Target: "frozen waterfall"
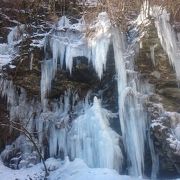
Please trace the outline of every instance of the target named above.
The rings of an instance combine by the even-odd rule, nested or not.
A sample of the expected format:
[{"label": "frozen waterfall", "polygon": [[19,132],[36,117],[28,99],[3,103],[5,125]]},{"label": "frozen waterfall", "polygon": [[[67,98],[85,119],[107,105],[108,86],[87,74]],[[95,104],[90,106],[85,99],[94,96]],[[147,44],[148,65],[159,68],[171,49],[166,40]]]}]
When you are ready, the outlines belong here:
[{"label": "frozen waterfall", "polygon": [[[125,159],[121,150],[120,141],[122,139],[124,147],[128,173],[130,175],[143,177],[144,173],[144,162],[145,140],[147,140],[146,130],[148,125],[144,103],[149,92],[149,84],[141,80],[134,68],[134,59],[135,53],[133,49],[136,44],[129,46],[123,33],[116,28],[112,27],[109,19],[107,13],[100,13],[95,22],[90,25],[89,34],[85,34],[86,28],[86,23],[83,18],[78,19],[76,23],[72,23],[67,17],[63,16],[46,38],[44,46],[46,58],[41,62],[41,102],[36,99],[28,100],[25,90],[22,88],[18,88],[10,81],[0,78],[0,90],[1,96],[7,98],[8,109],[10,113],[10,121],[14,121],[19,120],[29,131],[33,133],[39,148],[45,157],[56,157],[64,159],[67,155],[72,161],[76,158],[83,159],[88,166],[94,168],[107,168],[114,169],[121,173]],[[80,99],[78,95],[69,89],[61,96],[58,99],[48,100],[48,95],[51,91],[52,81],[55,77],[58,70],[66,69],[73,76],[73,67],[75,58],[84,57],[87,61],[95,70],[99,79],[103,79],[103,74],[106,69],[107,56],[111,43],[113,46],[115,65],[118,96],[118,109],[119,119],[122,137],[111,128],[110,119],[115,115],[110,111],[102,107],[105,105],[101,104],[101,100],[94,96],[93,102],[89,102],[88,96],[84,99]],[[16,34],[19,29],[15,28],[8,36],[8,43],[14,47],[14,41],[22,40],[22,34]],[[9,48],[7,44],[1,44],[3,53]],[[27,150],[30,153],[34,152],[32,147]]]}]

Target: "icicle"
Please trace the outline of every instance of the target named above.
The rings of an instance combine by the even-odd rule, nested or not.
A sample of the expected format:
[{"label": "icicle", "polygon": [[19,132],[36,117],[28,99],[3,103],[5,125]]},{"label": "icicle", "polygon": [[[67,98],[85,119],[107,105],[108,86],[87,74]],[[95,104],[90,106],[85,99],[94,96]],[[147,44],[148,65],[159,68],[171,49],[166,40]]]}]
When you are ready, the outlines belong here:
[{"label": "icicle", "polygon": [[150,46],[150,49],[151,59],[154,66],[156,65],[155,54],[154,52],[156,47],[158,46],[156,45],[152,45],[154,46]]},{"label": "icicle", "polygon": [[158,154],[156,154],[153,142],[150,136],[150,134],[148,134],[148,138],[150,151],[151,153],[152,163],[151,178],[152,180],[156,180],[157,178],[158,173],[159,169],[159,158]]},{"label": "icicle", "polygon": [[34,55],[35,54],[31,53],[30,58],[30,69],[31,71],[33,67],[33,63]]},{"label": "icicle", "polygon": [[165,9],[161,10],[160,11],[160,7],[154,7],[152,10],[152,15],[156,18],[155,20],[155,24],[158,32],[158,36],[160,40],[161,44],[163,48],[167,54],[168,55],[170,64],[172,65],[175,70],[176,74],[178,80],[180,80],[180,60],[179,62],[180,56],[180,47],[178,47],[178,41],[176,37],[176,35],[169,21],[170,21],[170,15]]},{"label": "icicle", "polygon": [[55,72],[56,67],[54,67],[54,62],[51,60],[46,60],[42,62],[41,67],[41,101],[43,102],[47,96],[51,89],[51,84],[53,79],[55,75],[56,70]]}]

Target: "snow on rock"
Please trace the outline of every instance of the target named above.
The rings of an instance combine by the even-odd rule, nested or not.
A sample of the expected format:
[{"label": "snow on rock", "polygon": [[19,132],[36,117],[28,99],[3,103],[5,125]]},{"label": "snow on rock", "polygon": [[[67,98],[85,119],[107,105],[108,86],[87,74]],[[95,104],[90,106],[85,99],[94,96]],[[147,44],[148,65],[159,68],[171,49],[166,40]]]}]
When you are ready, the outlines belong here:
[{"label": "snow on rock", "polygon": [[17,180],[15,179],[22,180],[28,179],[35,180],[43,180],[44,178],[44,171],[42,169],[42,165],[40,164],[37,165],[32,167],[32,168],[23,169],[19,170],[13,170],[3,165],[3,164],[0,160],[0,179],[3,180]]},{"label": "snow on rock", "polygon": [[[180,114],[175,112],[167,112],[163,109],[161,109],[159,115],[157,116],[160,116],[152,120],[151,126],[151,130],[152,130],[155,137],[161,141],[161,143],[167,143],[166,150],[168,149],[170,155],[174,156],[175,155],[180,155],[180,118]],[[156,106],[156,104],[153,105]]]}]

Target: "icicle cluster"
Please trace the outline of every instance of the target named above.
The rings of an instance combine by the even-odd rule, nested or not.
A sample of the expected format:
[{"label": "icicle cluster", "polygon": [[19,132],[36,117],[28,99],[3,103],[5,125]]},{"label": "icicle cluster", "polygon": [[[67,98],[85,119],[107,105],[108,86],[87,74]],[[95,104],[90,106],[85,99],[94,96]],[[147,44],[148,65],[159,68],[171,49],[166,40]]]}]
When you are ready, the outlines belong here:
[{"label": "icicle cluster", "polygon": [[93,32],[90,37],[86,37],[86,31],[87,31],[85,22],[83,18],[76,23],[71,23],[70,19],[64,16],[61,18],[53,32],[48,36],[45,42],[45,50],[46,52],[49,43],[51,49],[52,55],[52,59],[45,60],[42,64],[42,76],[41,80],[42,98],[43,99],[47,93],[51,90],[51,82],[55,75],[59,64],[62,69],[64,66],[70,71],[68,72],[72,73],[73,63],[73,59],[76,57],[87,57],[88,61],[92,63],[99,77],[102,78],[103,72],[106,67],[106,62],[107,58],[106,58],[109,47],[110,41],[110,21],[106,13],[100,13],[97,19],[94,24],[90,25],[90,31]]},{"label": "icicle cluster", "polygon": [[[82,159],[91,167],[99,167],[110,168],[118,170],[121,170],[123,159],[121,150],[119,146],[119,137],[109,126],[109,119],[112,115],[110,112],[102,108],[99,101],[96,97],[92,106],[86,100],[86,104],[78,100],[78,96],[76,94],[72,95],[70,91],[66,92],[64,96],[57,102],[51,103],[51,110],[47,109],[43,111],[41,105],[37,102],[33,101],[31,102],[27,101],[26,95],[23,89],[17,91],[11,81],[0,79],[0,83],[1,87],[0,91],[2,97],[7,97],[8,107],[10,114],[10,121],[14,121],[19,120],[26,129],[33,134],[33,133],[37,133],[38,137],[38,145],[41,149],[43,154],[47,154],[47,147],[49,147],[49,152],[50,156],[64,157],[68,155],[73,160],[78,157]],[[79,116],[73,120],[73,116]],[[44,144],[45,138],[48,144]],[[74,114],[70,114],[73,110]],[[15,146],[19,147],[18,144]],[[29,148],[28,152],[31,151]],[[71,124],[72,119],[73,123]]]}]

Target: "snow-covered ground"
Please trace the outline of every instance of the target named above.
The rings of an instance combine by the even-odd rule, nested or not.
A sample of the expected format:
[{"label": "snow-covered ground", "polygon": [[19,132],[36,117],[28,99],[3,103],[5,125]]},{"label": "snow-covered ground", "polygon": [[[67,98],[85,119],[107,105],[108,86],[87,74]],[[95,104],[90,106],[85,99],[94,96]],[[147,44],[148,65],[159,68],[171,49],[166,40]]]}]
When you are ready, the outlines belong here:
[{"label": "snow-covered ground", "polygon": [[[76,159],[72,162],[70,162],[67,157],[64,161],[61,161],[53,158],[49,158],[46,162],[47,167],[50,172],[50,174],[48,178],[48,180],[140,180],[140,178],[135,178],[123,175],[119,175],[115,170],[107,169],[94,168],[89,168],[82,160],[78,159]],[[28,179],[35,180],[43,180],[44,178],[44,169],[42,164],[38,164],[30,168],[18,170],[13,170],[4,166],[1,161],[0,163],[0,179],[3,180],[30,180]]]}]

